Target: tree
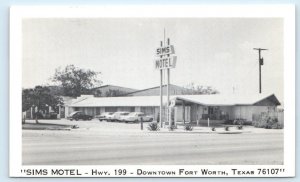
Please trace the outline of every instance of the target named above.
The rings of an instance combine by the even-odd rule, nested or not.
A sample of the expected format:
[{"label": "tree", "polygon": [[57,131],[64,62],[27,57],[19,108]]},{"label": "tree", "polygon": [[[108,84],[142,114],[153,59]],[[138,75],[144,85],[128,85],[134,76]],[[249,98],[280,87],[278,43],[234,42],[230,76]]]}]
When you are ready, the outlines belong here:
[{"label": "tree", "polygon": [[105,92],[105,97],[116,97],[121,96],[126,94],[127,93],[120,90],[109,89],[109,90]]},{"label": "tree", "polygon": [[90,89],[97,86],[100,86],[102,82],[97,79],[97,78],[100,73],[101,72],[97,72],[87,69],[88,70],[78,68],[73,65],[67,65],[64,69],[58,68],[56,69],[54,77],[51,79],[55,82],[58,82],[63,87],[63,91],[65,96],[76,97],[80,96],[82,94],[90,94]]},{"label": "tree", "polygon": [[183,94],[194,95],[203,95],[207,94],[205,95],[212,94],[217,94],[220,92],[210,86],[205,87],[203,86],[195,85],[193,82],[191,83],[186,86],[183,87],[187,89]]},{"label": "tree", "polygon": [[[37,108],[37,112],[35,114],[36,123],[38,123],[38,114],[40,111],[47,110],[50,105],[54,110],[55,111],[57,111],[58,105],[63,103],[61,97],[54,95],[50,92],[50,90],[46,85],[45,87],[41,86],[37,86],[33,89],[23,89],[22,92],[22,111],[24,112],[28,110],[32,107]],[[23,124],[25,121],[26,120],[23,120]]]}]

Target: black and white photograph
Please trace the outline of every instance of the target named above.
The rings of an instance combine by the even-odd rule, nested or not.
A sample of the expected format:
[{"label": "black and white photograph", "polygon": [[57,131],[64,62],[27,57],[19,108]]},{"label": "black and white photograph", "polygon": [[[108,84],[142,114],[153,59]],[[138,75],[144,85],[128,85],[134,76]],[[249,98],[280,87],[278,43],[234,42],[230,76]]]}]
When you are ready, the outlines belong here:
[{"label": "black and white photograph", "polygon": [[[97,8],[91,8],[92,16],[70,15],[58,8],[58,16],[53,12],[46,16],[37,8],[32,8],[39,13],[22,16],[16,22],[13,15],[11,19],[11,31],[17,30],[16,36],[11,38],[13,50],[11,59],[15,59],[18,69],[11,68],[11,84],[15,86],[16,100],[15,109],[9,114],[16,113],[16,119],[10,121],[10,130],[17,134],[15,138],[10,138],[14,153],[11,162],[15,161],[22,168],[10,174],[35,177],[62,175],[81,177],[223,177],[259,176],[268,177],[288,176],[293,174],[293,149],[295,118],[289,114],[294,112],[291,102],[294,98],[287,86],[295,84],[286,82],[290,74],[285,71],[294,64],[294,60],[286,55],[291,51],[287,45],[294,30],[287,28],[289,15],[282,13],[294,8],[286,6],[277,15],[273,12],[281,7],[270,7],[270,15],[262,16],[262,8],[257,8],[258,15],[249,13],[245,16],[239,11],[251,12],[256,7],[242,9],[223,7],[224,13],[218,14],[219,8],[209,7],[216,13],[198,14],[197,8],[184,8],[176,7],[165,13],[160,13],[156,16],[149,16],[151,9],[159,12],[166,7],[142,8],[135,12],[140,7],[114,7],[107,16],[103,12],[96,16]],[[80,170],[80,167],[94,166],[91,170]],[[126,15],[118,14],[120,8]],[[271,166],[271,168],[261,168],[257,166]],[[69,11],[77,12],[76,8]],[[11,128],[17,126],[17,131]],[[219,170],[223,167],[229,170]]]}]

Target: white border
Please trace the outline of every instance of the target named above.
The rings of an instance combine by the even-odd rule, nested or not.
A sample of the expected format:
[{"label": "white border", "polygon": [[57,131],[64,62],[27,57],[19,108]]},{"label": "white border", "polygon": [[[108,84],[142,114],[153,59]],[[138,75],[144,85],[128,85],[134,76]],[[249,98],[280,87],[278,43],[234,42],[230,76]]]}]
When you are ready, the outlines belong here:
[{"label": "white border", "polygon": [[[127,166],[32,166],[26,166],[26,168],[39,169],[48,169],[63,168],[68,169],[73,168],[88,172],[92,169],[102,168],[100,170],[109,170],[126,168],[129,170],[133,170],[139,167],[145,169],[175,170],[181,168],[194,170],[195,168],[200,169],[204,168],[214,170],[229,170],[232,168],[237,168],[243,170],[255,170],[258,168],[284,168],[285,172],[278,175],[257,175],[249,177],[291,177],[295,176],[295,5],[225,5],[221,6],[213,5],[193,5],[185,6],[181,5],[155,6],[131,6],[82,6],[78,7],[50,6],[16,6],[11,8],[10,15],[10,117],[10,129],[9,136],[10,142],[9,149],[10,159],[9,174],[12,177],[36,177],[34,176],[27,176],[21,172],[22,167],[22,139],[21,112],[22,64],[22,18],[64,18],[119,17],[253,17],[280,17],[284,18],[284,100],[285,108],[284,149],[284,165],[273,165],[269,166],[255,165],[203,165],[199,166],[191,165],[186,166],[168,165],[151,166],[147,165],[137,166],[133,165]],[[79,177],[98,177],[100,176],[83,175]],[[229,175],[226,177],[245,177],[248,175],[235,176]],[[111,175],[105,177],[125,177],[123,176],[115,176]],[[217,175],[213,177],[225,177],[222,175]],[[192,177],[206,177],[200,175]],[[177,176],[172,177],[189,177],[187,176]],[[133,177],[130,173],[127,177]],[[160,177],[158,176],[148,176],[151,177]],[[169,177],[171,176],[159,176],[162,177]],[[75,177],[73,176],[64,176],[66,177]]]}]

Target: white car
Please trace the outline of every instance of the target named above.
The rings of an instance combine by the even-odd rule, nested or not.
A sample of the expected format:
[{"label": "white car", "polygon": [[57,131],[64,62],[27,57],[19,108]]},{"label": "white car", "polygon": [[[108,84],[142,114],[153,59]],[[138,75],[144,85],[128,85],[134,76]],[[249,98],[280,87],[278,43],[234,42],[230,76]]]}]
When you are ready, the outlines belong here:
[{"label": "white car", "polygon": [[129,112],[125,112],[121,111],[123,112],[115,112],[112,116],[110,120],[111,121],[121,121],[121,117],[123,117],[129,114]]},{"label": "white car", "polygon": [[128,116],[123,116],[121,119],[121,121],[123,121],[127,123],[128,122],[139,122],[143,120],[143,122],[151,122],[153,121],[153,117],[148,115],[146,115],[142,112],[133,112],[127,115]]},{"label": "white car", "polygon": [[99,121],[107,120],[108,118],[112,118],[110,117],[115,113],[111,112],[105,112],[103,113],[99,115],[98,115],[94,117],[99,119]]}]

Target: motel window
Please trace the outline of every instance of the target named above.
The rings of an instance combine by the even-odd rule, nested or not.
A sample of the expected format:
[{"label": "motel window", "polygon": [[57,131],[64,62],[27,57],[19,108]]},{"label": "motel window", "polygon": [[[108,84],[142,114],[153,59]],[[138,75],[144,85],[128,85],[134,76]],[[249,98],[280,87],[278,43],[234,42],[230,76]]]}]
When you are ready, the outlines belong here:
[{"label": "motel window", "polygon": [[96,110],[96,115],[99,115],[100,113],[100,107],[97,107]]},{"label": "motel window", "polygon": [[117,112],[117,107],[105,107],[105,112]]},{"label": "motel window", "polygon": [[147,115],[154,115],[155,111],[155,108],[153,107],[141,107],[141,112],[145,113]]}]

